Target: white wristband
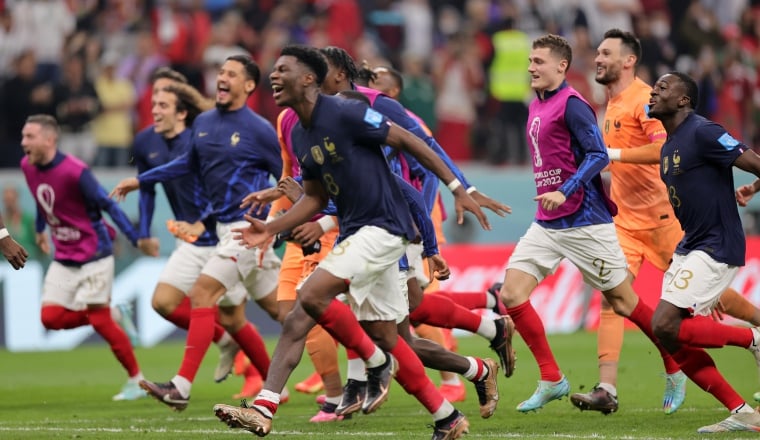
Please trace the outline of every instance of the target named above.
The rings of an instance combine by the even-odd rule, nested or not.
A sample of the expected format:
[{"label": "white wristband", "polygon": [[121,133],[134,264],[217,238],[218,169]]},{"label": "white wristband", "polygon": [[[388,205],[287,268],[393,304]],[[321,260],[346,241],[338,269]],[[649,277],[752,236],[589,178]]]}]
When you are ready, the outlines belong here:
[{"label": "white wristband", "polygon": [[611,148],[607,148],[607,152],[610,160],[613,161],[620,161],[621,159],[622,149]]},{"label": "white wristband", "polygon": [[451,192],[453,192],[462,185],[459,179],[455,178],[454,180],[447,184],[447,186]]},{"label": "white wristband", "polygon": [[477,191],[477,188],[475,186],[471,186],[466,190],[467,194],[472,194],[472,193]]},{"label": "white wristband", "polygon": [[0,229],[0,240],[10,236],[10,234],[6,227]]},{"label": "white wristband", "polygon": [[317,222],[325,233],[333,229],[336,225],[334,218],[331,216],[325,215],[317,220]]}]

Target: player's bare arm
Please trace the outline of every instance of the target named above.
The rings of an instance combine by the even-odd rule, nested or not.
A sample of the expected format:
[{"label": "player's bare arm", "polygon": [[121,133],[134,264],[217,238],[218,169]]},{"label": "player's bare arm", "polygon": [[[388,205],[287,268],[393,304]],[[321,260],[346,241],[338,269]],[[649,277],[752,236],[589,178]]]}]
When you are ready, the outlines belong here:
[{"label": "player's bare arm", "polygon": [[241,208],[249,207],[248,212],[249,213],[261,214],[267,205],[283,196],[283,193],[276,187],[274,187],[250,193],[244,197],[240,205]]},{"label": "player's bare arm", "polygon": [[660,160],[660,153],[664,140],[633,148],[615,148],[615,146],[610,146],[607,150],[611,161],[635,164],[659,164]]},{"label": "player's bare arm", "polygon": [[[760,178],[760,157],[753,150],[747,150],[734,161],[734,166],[755,175]],[[739,187],[736,191],[736,195],[737,203],[741,206],[747,206],[747,203],[751,200],[755,193],[760,190],[760,179],[756,179],[753,183]]]},{"label": "player's bare arm", "polygon": [[290,201],[294,203],[298,201],[302,196],[304,191],[302,186],[291,176],[287,176],[278,182],[278,188]]},{"label": "player's bare arm", "polygon": [[139,188],[139,182],[137,177],[130,177],[124,179],[110,192],[109,197],[114,199],[119,202],[123,201],[126,197],[127,194]]},{"label": "player's bare arm", "polygon": [[323,209],[327,205],[328,197],[321,182],[314,180],[305,180],[304,185],[304,196],[285,213],[267,224],[246,214],[245,219],[251,223],[250,227],[233,229],[235,239],[247,248],[259,247],[266,243],[273,236],[282,231],[292,229],[306,222],[314,215]]},{"label": "player's bare arm", "polygon": [[448,185],[454,197],[458,225],[463,223],[464,211],[469,211],[474,214],[485,231],[491,229],[490,223],[478,204],[466,191],[459,181],[440,158],[420,139],[399,126],[392,124],[386,139],[387,145],[405,150],[419,160],[421,164],[437,175],[442,181]]},{"label": "player's bare arm", "polygon": [[50,245],[49,241],[45,232],[40,232],[35,234],[35,242],[42,253],[46,255],[50,255],[51,251]]}]

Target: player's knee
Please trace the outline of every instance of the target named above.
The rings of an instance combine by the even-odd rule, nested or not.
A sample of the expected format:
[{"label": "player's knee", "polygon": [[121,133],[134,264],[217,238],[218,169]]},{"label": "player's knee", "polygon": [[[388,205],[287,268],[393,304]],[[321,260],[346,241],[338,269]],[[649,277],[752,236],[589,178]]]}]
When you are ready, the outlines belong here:
[{"label": "player's knee", "polygon": [[529,295],[522,291],[509,284],[505,283],[502,287],[499,294],[499,298],[506,307],[514,307],[519,305],[523,303],[528,300]]},{"label": "player's knee", "polygon": [[63,307],[57,306],[43,306],[41,310],[41,321],[44,327],[49,330],[58,330],[63,329],[62,318],[64,311]]},{"label": "player's knee", "polygon": [[677,341],[679,327],[674,321],[666,319],[658,319],[655,317],[652,323],[652,329],[655,336],[664,344],[668,344]]}]

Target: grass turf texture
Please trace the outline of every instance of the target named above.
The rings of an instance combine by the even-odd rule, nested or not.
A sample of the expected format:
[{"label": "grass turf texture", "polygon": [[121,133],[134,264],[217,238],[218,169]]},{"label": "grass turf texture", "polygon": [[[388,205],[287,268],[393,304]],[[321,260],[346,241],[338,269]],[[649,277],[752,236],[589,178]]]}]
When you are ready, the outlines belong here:
[{"label": "grass turf texture", "polygon": [[[229,397],[238,391],[243,381],[239,376],[231,376],[221,384],[213,384],[212,377],[218,351],[212,346],[196,378],[189,407],[184,412],[176,413],[152,399],[124,402],[110,401],[126,380],[123,372],[105,345],[82,346],[70,352],[32,353],[11,353],[0,350],[0,439],[205,439],[213,437],[253,436],[245,431],[231,430],[214,417],[211,406],[216,403],[238,403]],[[697,438],[696,428],[727,418],[727,413],[717,401],[690,382],[684,406],[675,415],[667,416],[660,411],[664,382],[661,362],[654,347],[639,332],[627,332],[621,362],[618,390],[620,411],[607,417],[595,412],[580,412],[566,399],[550,403],[537,413],[521,414],[513,408],[531,395],[538,379],[538,370],[527,348],[519,337],[514,338],[518,355],[517,370],[512,378],[499,377],[501,399],[496,414],[488,420],[480,420],[474,388],[467,382],[467,401],[454,404],[467,415],[471,423],[469,439],[511,438],[548,439],[666,439]],[[311,365],[305,356],[289,383],[292,399],[277,412],[271,438],[304,439],[376,439],[429,439],[431,419],[416,401],[395,384],[388,402],[375,414],[335,423],[312,424],[307,421],[318,410],[313,396],[293,392],[293,385],[311,372]],[[595,333],[581,333],[549,336],[555,355],[571,383],[572,392],[586,391],[597,382]],[[752,394],[760,388],[754,359],[748,351],[733,347],[710,351],[722,372],[751,404]],[[152,348],[137,348],[136,353],[147,378],[156,381],[167,381],[176,373],[182,354],[183,344],[171,341]],[[477,337],[459,338],[459,352],[481,356],[492,356],[486,342]],[[757,438],[757,433],[712,434],[717,438]],[[434,382],[440,381],[437,372],[430,372]],[[269,339],[270,351],[275,342]]]}]

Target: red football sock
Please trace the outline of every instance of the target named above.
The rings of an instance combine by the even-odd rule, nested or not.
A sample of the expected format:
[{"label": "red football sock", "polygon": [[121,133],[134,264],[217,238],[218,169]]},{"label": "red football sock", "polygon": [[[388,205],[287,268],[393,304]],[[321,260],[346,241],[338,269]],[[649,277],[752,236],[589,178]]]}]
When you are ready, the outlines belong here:
[{"label": "red football sock", "polygon": [[168,315],[164,317],[176,326],[185,330],[189,329],[190,321],[191,310],[192,310],[190,301],[189,297],[185,296],[178,306]]},{"label": "red football sock", "polygon": [[753,340],[753,334],[750,328],[735,327],[718,323],[712,319],[705,316],[695,316],[682,320],[678,336],[678,342],[682,344],[687,345],[704,348],[719,348],[728,345],[745,348],[749,347]]},{"label": "red football sock", "polygon": [[520,334],[532,353],[538,364],[540,371],[541,380],[555,382],[561,380],[562,374],[552,352],[547,340],[545,330],[541,319],[533,307],[529,300],[524,303],[512,308],[507,308],[507,312],[511,317],[515,324],[516,329]]},{"label": "red football sock", "polygon": [[216,309],[212,307],[192,308],[190,325],[188,331],[184,355],[178,374],[189,381],[193,381],[203,359],[212,341],[213,333],[213,329],[216,313]]},{"label": "red football sock", "polygon": [[49,330],[55,330],[70,329],[90,324],[87,310],[76,311],[68,309],[62,306],[56,305],[46,305],[41,308],[41,321],[44,327]]},{"label": "red football sock", "polygon": [[720,373],[716,367],[714,361],[704,349],[686,346],[682,346],[677,352],[673,354],[673,358],[680,364],[683,371],[689,378],[701,388],[712,395],[726,407],[730,411],[746,402],[731,386]]},{"label": "red football sock", "polygon": [[353,313],[348,306],[334,298],[319,318],[316,321],[338,341],[347,348],[353,349],[362,359],[366,361],[374,354],[376,347],[374,343],[361,327]]},{"label": "red football sock", "polygon": [[[192,306],[189,297],[185,296],[179,305],[167,316],[164,318],[181,328],[187,330],[189,329]],[[217,323],[215,323],[214,330],[213,342],[218,342],[225,333],[225,329]]]},{"label": "red football sock", "polygon": [[482,319],[482,317],[457,304],[447,297],[436,294],[425,294],[417,308],[410,313],[409,317],[411,322],[428,324],[436,327],[464,329],[473,333],[477,333]]},{"label": "red football sock", "polygon": [[252,364],[258,371],[263,378],[266,378],[270,364],[270,359],[263,339],[258,331],[250,322],[248,322],[236,333],[231,335],[245,353],[250,360]]},{"label": "red football sock", "polygon": [[484,292],[458,292],[438,291],[433,294],[444,296],[450,299],[457,304],[470,310],[484,308],[488,308],[486,303],[488,294]]},{"label": "red football sock", "polygon": [[672,374],[678,372],[681,368],[671,355],[664,348],[659,342],[653,332],[652,327],[653,310],[640,299],[628,319],[638,326],[647,337],[655,344],[659,351],[663,360],[665,370],[667,374]]},{"label": "red football sock", "polygon": [[129,377],[133,377],[140,373],[140,369],[137,362],[134,352],[128,337],[121,327],[120,327],[112,320],[110,308],[106,307],[102,308],[89,310],[88,316],[91,324],[97,333],[101,335],[108,343],[113,353],[128,373]]},{"label": "red football sock", "polygon": [[346,352],[347,360],[358,359],[361,357],[353,350],[346,348]]},{"label": "red football sock", "polygon": [[423,364],[414,352],[402,338],[398,336],[396,346],[390,352],[397,360],[399,364],[399,368],[395,378],[408,394],[412,395],[432,414],[436,412],[443,404],[444,398],[426,374]]}]

